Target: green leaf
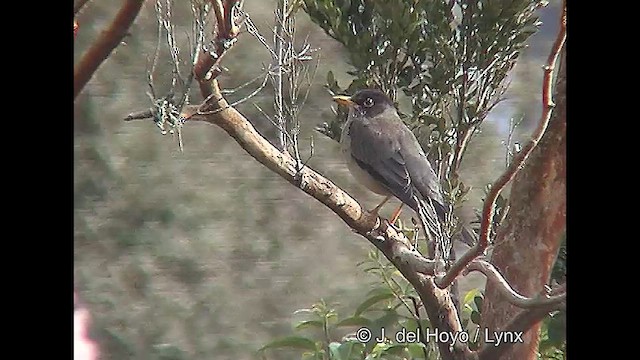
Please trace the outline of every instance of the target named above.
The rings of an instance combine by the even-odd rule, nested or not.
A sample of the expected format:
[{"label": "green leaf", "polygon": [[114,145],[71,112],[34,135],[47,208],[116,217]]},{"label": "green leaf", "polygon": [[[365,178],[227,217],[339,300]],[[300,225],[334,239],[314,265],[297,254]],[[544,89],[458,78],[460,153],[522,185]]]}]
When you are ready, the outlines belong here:
[{"label": "green leaf", "polygon": [[[339,89],[338,84],[332,71],[329,71],[327,74],[327,85],[329,89],[333,92],[339,91]],[[333,94],[331,95],[336,95],[334,94]]]},{"label": "green leaf", "polygon": [[548,339],[553,345],[558,347],[562,345],[566,338],[566,326],[565,317],[564,313],[558,313],[549,319],[547,326]]},{"label": "green leaf", "polygon": [[315,328],[322,329],[323,327],[323,322],[319,320],[309,320],[305,321],[302,321],[297,324],[294,328],[297,330],[301,330],[307,328]]},{"label": "green leaf", "polygon": [[481,321],[481,317],[479,312],[475,310],[471,313],[470,319],[474,324],[479,325],[480,325]]},{"label": "green leaf", "polygon": [[337,342],[331,342],[329,345],[330,360],[341,360],[345,359],[346,360],[348,358],[343,357],[340,350],[341,344]]},{"label": "green leaf", "polygon": [[410,350],[408,350],[408,346],[405,344],[393,344],[395,345],[391,345],[385,349],[382,353],[392,355],[402,356],[407,354],[406,353]]},{"label": "green leaf", "polygon": [[315,342],[306,337],[296,336],[290,336],[275,340],[267,344],[257,351],[263,351],[267,349],[282,348],[293,348],[311,351],[315,351],[317,350]]},{"label": "green leaf", "polygon": [[372,323],[371,322],[370,320],[364,317],[358,316],[353,316],[344,319],[340,321],[335,325],[336,327],[349,326],[368,326]]},{"label": "green leaf", "polygon": [[382,294],[393,294],[393,292],[387,287],[380,287],[382,286],[369,290],[365,296],[365,297],[370,298],[368,297],[376,296]]},{"label": "green leaf", "polygon": [[480,312],[482,311],[483,305],[483,297],[479,295],[478,295],[473,298],[475,299],[473,299],[476,306],[476,309]]},{"label": "green leaf", "polygon": [[407,330],[405,331],[409,331],[414,332],[417,330],[418,326],[418,325],[417,321],[413,318],[409,318],[405,320],[400,322],[399,323],[400,327]]},{"label": "green leaf", "polygon": [[374,356],[374,358],[377,358],[385,352],[391,345],[387,343],[377,343],[372,349],[370,354]]},{"label": "green leaf", "polygon": [[426,345],[420,342],[416,343],[407,344],[406,346],[411,356],[411,358],[423,358],[424,356],[424,350],[422,350],[426,348]]},{"label": "green leaf", "polygon": [[477,296],[481,295],[479,289],[475,288],[473,289],[472,289],[468,292],[465,295],[463,299],[463,304],[471,304],[474,298]]},{"label": "green leaf", "polygon": [[397,311],[393,310],[386,310],[383,315],[373,320],[371,327],[376,328],[384,327],[388,329],[389,328],[397,323],[400,316]]},{"label": "green leaf", "polygon": [[390,291],[392,290],[387,289],[387,292],[382,292],[376,295],[370,297],[359,305],[356,310],[354,316],[358,316],[360,315],[374,305],[382,301],[392,299],[396,296]]}]

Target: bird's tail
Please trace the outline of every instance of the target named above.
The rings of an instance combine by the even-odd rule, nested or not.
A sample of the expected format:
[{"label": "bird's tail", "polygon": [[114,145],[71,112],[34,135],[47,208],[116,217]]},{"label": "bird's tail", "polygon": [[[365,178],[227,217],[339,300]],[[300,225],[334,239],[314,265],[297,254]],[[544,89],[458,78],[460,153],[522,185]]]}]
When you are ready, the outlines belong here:
[{"label": "bird's tail", "polygon": [[418,213],[420,220],[429,241],[429,255],[439,258],[446,261],[449,257],[451,246],[450,247],[451,240],[446,235],[443,230],[435,207],[429,199],[424,200],[420,199],[416,199],[419,205],[417,213]]},{"label": "bird's tail", "polygon": [[[435,203],[430,200],[419,200],[418,201],[418,214],[424,230],[429,240],[429,255],[434,257],[437,260],[444,260],[446,270],[456,259],[456,255],[452,245],[452,240],[445,232],[440,221],[445,221],[446,210],[439,204]],[[460,305],[457,281],[454,281],[450,287],[450,292],[453,303],[458,312],[460,312]],[[463,241],[474,239],[472,236],[473,232],[469,229],[463,226],[463,230],[459,235]]]},{"label": "bird's tail", "polygon": [[456,237],[455,236],[455,240],[458,240],[464,243],[470,247],[473,247],[477,241],[478,236],[476,234],[473,229],[472,229],[470,224],[466,223],[462,224],[461,228]]}]

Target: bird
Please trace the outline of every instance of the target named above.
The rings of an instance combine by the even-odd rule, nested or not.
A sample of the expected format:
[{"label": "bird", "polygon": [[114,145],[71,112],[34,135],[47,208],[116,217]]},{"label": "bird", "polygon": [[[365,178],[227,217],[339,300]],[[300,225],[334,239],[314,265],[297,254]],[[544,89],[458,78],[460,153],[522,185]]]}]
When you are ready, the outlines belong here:
[{"label": "bird", "polygon": [[[416,137],[401,119],[391,99],[379,89],[361,89],[352,96],[342,95],[333,96],[333,100],[339,104],[348,107],[349,111],[347,120],[343,127],[340,139],[340,147],[348,168],[355,179],[374,193],[384,196],[383,201],[370,212],[376,215],[380,209],[391,197],[395,197],[415,211],[430,242],[431,256],[438,256],[444,260],[448,260],[452,242],[444,236],[441,225],[449,211],[448,206],[444,201],[439,180]],[[397,216],[398,209],[393,217]]]}]

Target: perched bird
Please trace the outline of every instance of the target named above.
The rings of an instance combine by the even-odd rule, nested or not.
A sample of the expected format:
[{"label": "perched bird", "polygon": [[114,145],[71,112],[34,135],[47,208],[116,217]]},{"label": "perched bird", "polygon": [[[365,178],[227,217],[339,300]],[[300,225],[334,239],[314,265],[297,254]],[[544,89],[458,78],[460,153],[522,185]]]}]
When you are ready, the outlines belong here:
[{"label": "perched bird", "polygon": [[415,135],[401,120],[391,100],[382,91],[374,89],[365,89],[357,92],[352,96],[333,96],[335,102],[349,107],[348,119],[343,128],[340,141],[342,152],[348,167],[354,178],[370,190],[386,197],[372,212],[376,213],[393,195],[416,212],[427,236],[435,246],[434,252],[444,260],[448,260],[452,242],[442,234],[441,222],[445,220],[448,209],[444,202],[439,181]]}]

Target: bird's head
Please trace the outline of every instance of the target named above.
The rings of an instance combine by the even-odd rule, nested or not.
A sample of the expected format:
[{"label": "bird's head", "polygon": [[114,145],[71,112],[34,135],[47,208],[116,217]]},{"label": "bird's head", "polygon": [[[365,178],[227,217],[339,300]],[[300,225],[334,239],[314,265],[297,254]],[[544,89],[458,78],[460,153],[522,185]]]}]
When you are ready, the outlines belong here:
[{"label": "bird's head", "polygon": [[395,109],[391,99],[384,93],[380,90],[376,89],[365,89],[357,91],[353,96],[338,95],[332,98],[339,104],[353,108],[370,117],[375,116],[383,112],[388,108]]}]

